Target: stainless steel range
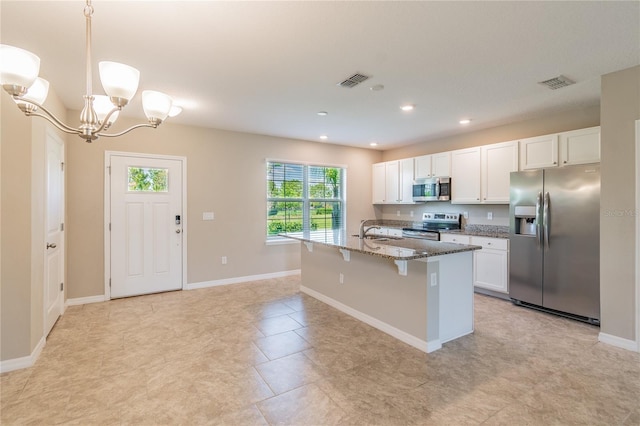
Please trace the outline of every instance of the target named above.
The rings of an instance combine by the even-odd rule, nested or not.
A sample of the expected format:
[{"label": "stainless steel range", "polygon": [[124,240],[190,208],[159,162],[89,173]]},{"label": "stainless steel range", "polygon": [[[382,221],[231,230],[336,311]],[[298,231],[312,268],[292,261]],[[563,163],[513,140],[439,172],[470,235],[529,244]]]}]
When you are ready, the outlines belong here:
[{"label": "stainless steel range", "polygon": [[452,230],[461,229],[461,217],[459,213],[436,213],[426,212],[428,213],[423,213],[422,222],[414,222],[412,228],[403,228],[403,232],[402,236],[406,238],[414,238],[440,241],[440,231],[445,230]]}]

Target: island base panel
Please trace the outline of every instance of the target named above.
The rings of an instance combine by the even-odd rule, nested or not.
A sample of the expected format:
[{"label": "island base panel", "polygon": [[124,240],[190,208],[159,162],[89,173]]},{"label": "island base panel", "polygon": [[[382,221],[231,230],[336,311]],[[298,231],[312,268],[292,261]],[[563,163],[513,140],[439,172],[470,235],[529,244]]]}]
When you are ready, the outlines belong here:
[{"label": "island base panel", "polygon": [[[315,246],[313,252],[301,249],[302,271],[302,291],[427,353],[439,349],[442,343],[473,331],[473,316],[472,255],[466,252],[407,262],[407,276],[399,275],[396,265],[387,259],[358,253],[351,253],[348,262],[338,250],[329,247]],[[449,307],[460,302],[462,306]],[[455,324],[443,324],[443,320],[449,322]],[[443,313],[443,307],[450,312]],[[433,278],[435,285],[431,285]],[[452,301],[457,298],[462,300]]]}]

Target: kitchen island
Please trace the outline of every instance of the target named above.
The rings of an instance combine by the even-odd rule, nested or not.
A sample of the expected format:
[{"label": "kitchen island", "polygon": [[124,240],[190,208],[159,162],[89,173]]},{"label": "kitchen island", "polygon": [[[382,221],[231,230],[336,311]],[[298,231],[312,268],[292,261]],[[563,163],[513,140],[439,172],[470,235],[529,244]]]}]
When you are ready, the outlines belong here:
[{"label": "kitchen island", "polygon": [[301,291],[340,310],[425,352],[431,352],[441,348],[443,343],[473,332],[473,251],[482,247],[414,239],[375,238],[371,239],[354,237],[334,238],[334,236],[306,238],[298,235],[283,234],[281,235],[302,241],[301,256]]}]

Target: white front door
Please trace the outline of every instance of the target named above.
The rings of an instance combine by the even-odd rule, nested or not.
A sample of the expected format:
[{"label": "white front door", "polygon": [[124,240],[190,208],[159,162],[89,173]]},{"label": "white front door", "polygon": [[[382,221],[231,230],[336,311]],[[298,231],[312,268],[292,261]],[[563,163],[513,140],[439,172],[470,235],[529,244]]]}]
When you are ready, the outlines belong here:
[{"label": "white front door", "polygon": [[181,289],[182,285],[182,255],[183,233],[182,198],[183,182],[182,160],[120,155],[111,155],[110,162],[111,271],[111,297],[115,298]]},{"label": "white front door", "polygon": [[63,288],[64,266],[64,235],[63,230],[64,212],[63,143],[56,137],[51,134],[47,133],[46,146],[46,171],[45,196],[46,202],[45,225],[45,239],[44,304],[45,314],[44,335],[47,336],[63,310],[64,297]]}]

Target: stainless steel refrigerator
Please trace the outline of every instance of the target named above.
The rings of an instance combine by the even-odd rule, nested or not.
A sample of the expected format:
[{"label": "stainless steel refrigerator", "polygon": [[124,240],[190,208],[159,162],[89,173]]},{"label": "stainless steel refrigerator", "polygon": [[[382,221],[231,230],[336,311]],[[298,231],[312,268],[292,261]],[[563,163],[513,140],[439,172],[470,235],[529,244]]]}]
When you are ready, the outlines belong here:
[{"label": "stainless steel refrigerator", "polygon": [[599,216],[600,194],[600,164],[581,165],[510,173],[510,269],[509,294],[514,303],[568,316],[599,325],[600,313],[599,272]]}]

